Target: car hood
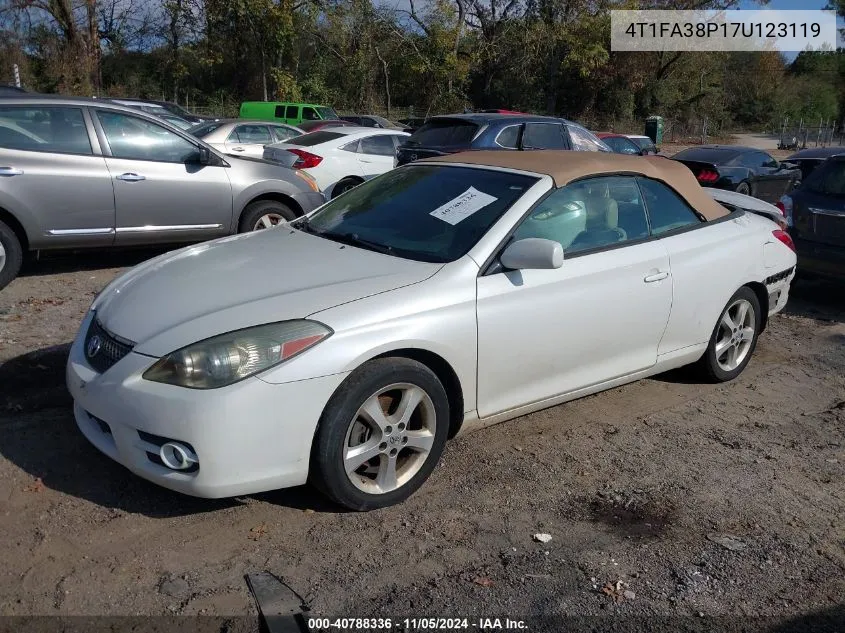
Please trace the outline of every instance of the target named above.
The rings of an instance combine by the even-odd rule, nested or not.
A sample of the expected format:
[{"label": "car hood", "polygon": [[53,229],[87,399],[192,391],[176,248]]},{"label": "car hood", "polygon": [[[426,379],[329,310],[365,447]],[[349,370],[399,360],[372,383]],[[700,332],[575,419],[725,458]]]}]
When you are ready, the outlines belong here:
[{"label": "car hood", "polygon": [[325,309],[422,281],[437,272],[443,265],[407,260],[340,244],[284,226],[212,241],[175,251],[146,262],[127,272],[107,287],[92,305],[102,326],[113,334],[136,343],[135,351],[154,356],[164,355],[191,343],[219,334],[259,324],[301,318]]}]

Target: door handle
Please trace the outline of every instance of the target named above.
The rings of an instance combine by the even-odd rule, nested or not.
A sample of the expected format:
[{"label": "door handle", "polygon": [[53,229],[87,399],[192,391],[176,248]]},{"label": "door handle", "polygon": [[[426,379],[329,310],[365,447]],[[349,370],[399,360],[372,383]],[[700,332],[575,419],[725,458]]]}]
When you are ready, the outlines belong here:
[{"label": "door handle", "polygon": [[0,176],[10,176],[8,177],[19,175],[23,175],[23,170],[12,167],[5,166],[0,168]]},{"label": "door handle", "polygon": [[245,151],[244,148],[240,147],[236,147],[232,148],[232,151],[238,152],[242,152]]},{"label": "door handle", "polygon": [[662,271],[654,274],[649,275],[644,278],[644,283],[651,283],[659,281],[665,279],[669,276],[669,272]]},{"label": "door handle", "polygon": [[116,177],[116,179],[128,182],[134,182],[146,180],[145,176],[129,172],[131,173],[125,173],[120,175]]}]

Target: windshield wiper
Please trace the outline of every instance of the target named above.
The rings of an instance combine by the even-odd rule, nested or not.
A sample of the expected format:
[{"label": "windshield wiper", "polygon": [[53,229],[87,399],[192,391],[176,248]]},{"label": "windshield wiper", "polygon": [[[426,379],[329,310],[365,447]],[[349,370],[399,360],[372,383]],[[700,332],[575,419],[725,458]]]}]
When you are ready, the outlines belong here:
[{"label": "windshield wiper", "polygon": [[320,232],[319,235],[326,238],[337,242],[346,244],[389,255],[394,255],[394,251],[392,247],[375,242],[360,238],[357,234],[351,233],[345,233],[341,234],[329,232]]}]

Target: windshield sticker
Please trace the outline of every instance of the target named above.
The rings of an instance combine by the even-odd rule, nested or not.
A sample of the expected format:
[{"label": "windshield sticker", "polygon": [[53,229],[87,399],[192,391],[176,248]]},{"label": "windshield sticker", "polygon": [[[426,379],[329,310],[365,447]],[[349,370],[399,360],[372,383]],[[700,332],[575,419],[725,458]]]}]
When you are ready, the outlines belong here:
[{"label": "windshield sticker", "polygon": [[480,191],[471,186],[467,191],[431,212],[430,215],[442,220],[452,225],[456,225],[468,217],[497,200],[497,198]]}]

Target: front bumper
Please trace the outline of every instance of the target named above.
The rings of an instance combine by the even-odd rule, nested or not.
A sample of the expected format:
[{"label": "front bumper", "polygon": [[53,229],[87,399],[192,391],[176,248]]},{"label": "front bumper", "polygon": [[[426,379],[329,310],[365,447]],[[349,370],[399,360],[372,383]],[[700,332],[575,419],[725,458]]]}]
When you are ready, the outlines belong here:
[{"label": "front bumper", "polygon": [[294,195],[293,198],[301,208],[304,214],[309,213],[326,202],[326,196],[321,192],[307,191],[309,192],[301,192]]},{"label": "front bumper", "polygon": [[796,246],[800,270],[834,278],[845,279],[845,248],[841,247],[823,244],[795,237],[793,233],[793,240]]},{"label": "front bumper", "polygon": [[[194,496],[212,498],[237,496],[303,484],[307,480],[311,445],[319,418],[326,403],[347,374],[341,374],[274,385],[253,377],[225,388],[210,390],[193,390],[144,380],[141,375],[157,359],[131,352],[100,375],[85,361],[83,340],[94,313],[88,314],[71,349],[66,371],[67,386],[74,400],[74,416],[81,431],[95,447],[139,476],[165,487]],[[176,441],[189,446],[198,458],[198,467],[189,471],[173,470],[164,465],[158,457],[160,446],[167,441]]]}]

